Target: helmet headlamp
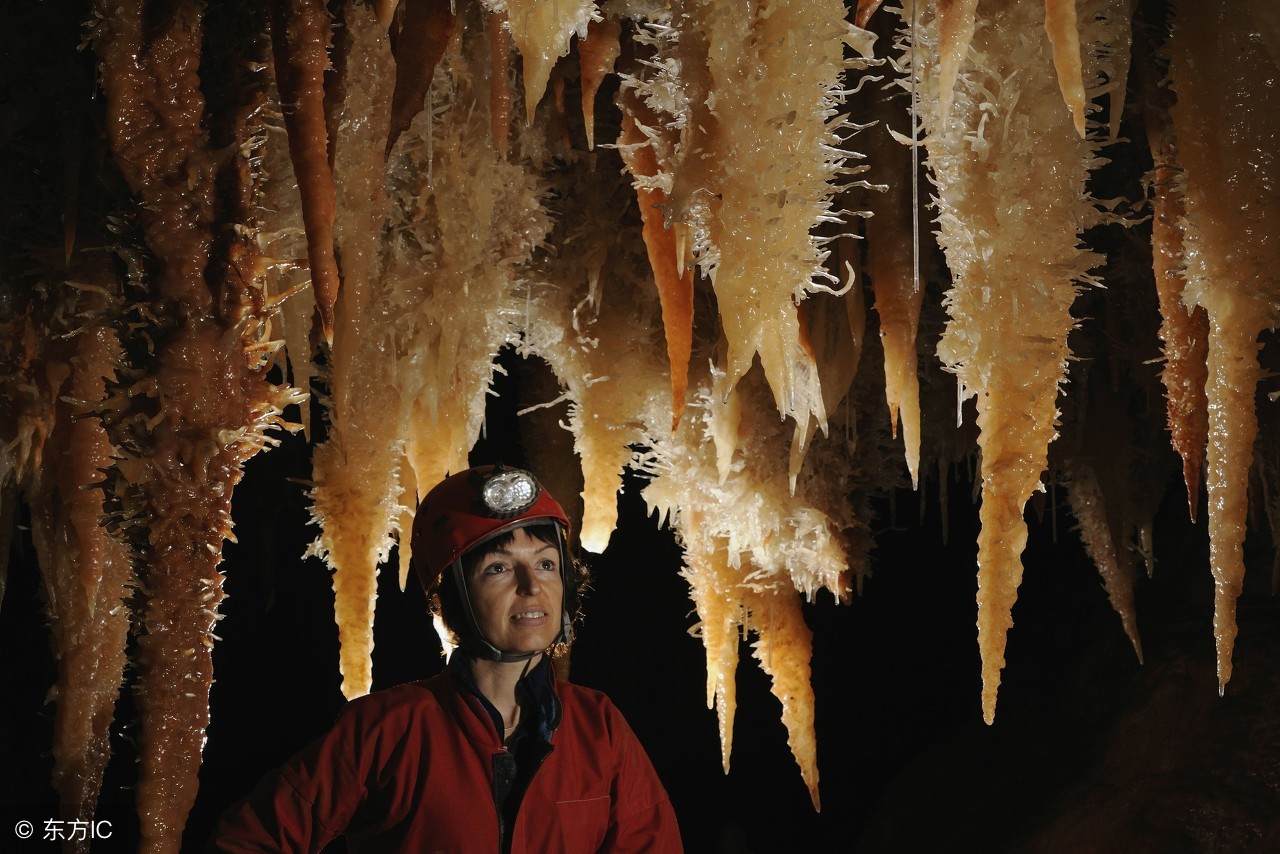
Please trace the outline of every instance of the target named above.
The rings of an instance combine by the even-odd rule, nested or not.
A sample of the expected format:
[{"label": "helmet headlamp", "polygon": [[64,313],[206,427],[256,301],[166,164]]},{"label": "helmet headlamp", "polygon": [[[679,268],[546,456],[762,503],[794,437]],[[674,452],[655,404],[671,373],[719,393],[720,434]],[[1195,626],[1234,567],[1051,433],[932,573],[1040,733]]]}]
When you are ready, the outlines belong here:
[{"label": "helmet headlamp", "polygon": [[541,493],[541,487],[529,472],[517,469],[505,469],[491,475],[481,485],[481,497],[486,507],[496,516],[502,518],[510,518],[518,515],[533,505]]}]

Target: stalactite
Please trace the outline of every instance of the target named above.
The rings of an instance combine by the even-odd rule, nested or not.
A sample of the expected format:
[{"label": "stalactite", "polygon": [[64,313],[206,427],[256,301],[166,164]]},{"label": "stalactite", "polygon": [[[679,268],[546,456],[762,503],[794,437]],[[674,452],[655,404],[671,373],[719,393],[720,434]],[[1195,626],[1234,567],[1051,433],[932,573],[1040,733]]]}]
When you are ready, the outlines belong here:
[{"label": "stalactite", "polygon": [[1052,49],[1053,63],[1057,74],[1060,91],[1070,111],[1076,133],[1083,138],[1085,134],[1085,91],[1082,66],[1076,0],[1046,0],[1044,10],[1044,27]]},{"label": "stalactite", "polygon": [[1243,545],[1247,510],[1247,486],[1257,428],[1254,396],[1260,377],[1258,335],[1280,319],[1280,280],[1273,236],[1280,231],[1280,206],[1274,188],[1280,177],[1280,98],[1271,87],[1253,85],[1259,74],[1276,74],[1277,64],[1253,36],[1253,19],[1229,3],[1178,4],[1171,43],[1171,77],[1178,97],[1172,115],[1186,182],[1184,240],[1187,254],[1185,304],[1204,308],[1208,317],[1208,447],[1206,459],[1211,567],[1215,584],[1214,632],[1217,646],[1219,688],[1224,689],[1232,674],[1231,656],[1236,634],[1235,606],[1244,577]]},{"label": "stalactite", "polygon": [[[82,331],[67,366],[66,380],[59,392],[54,427],[45,448],[51,464],[35,474],[28,498],[32,514],[32,534],[42,568],[59,675],[55,688],[58,706],[54,724],[54,785],[70,813],[63,813],[66,820],[92,821],[110,749],[109,732],[124,673],[129,614],[125,604],[133,579],[129,552],[98,524],[103,513],[102,472],[111,465],[111,448],[100,422],[81,409],[103,400],[106,380],[113,380],[120,354],[114,331],[101,327]],[[100,295],[88,292],[88,303]],[[92,304],[80,310],[94,311]]]},{"label": "stalactite", "polygon": [[508,75],[509,71],[511,38],[505,13],[487,13],[485,20],[489,40],[490,64],[490,96],[489,107],[493,144],[502,159],[506,159],[508,152],[510,129],[511,93]]},{"label": "stalactite", "polygon": [[595,149],[595,99],[598,91],[605,78],[612,73],[616,61],[620,53],[621,24],[618,20],[606,19],[592,22],[588,26],[587,36],[578,42],[581,88],[581,102],[588,149]]},{"label": "stalactite", "polygon": [[1164,366],[1161,377],[1166,390],[1168,422],[1172,445],[1181,458],[1190,519],[1195,522],[1208,428],[1206,385],[1208,337],[1208,318],[1203,306],[1185,306],[1182,299],[1185,286],[1186,262],[1183,229],[1185,184],[1177,152],[1177,143],[1169,114],[1172,96],[1164,80],[1156,79],[1160,72],[1147,40],[1141,41],[1147,60],[1142,77],[1143,115],[1153,167],[1147,178],[1152,208],[1152,262],[1162,321],[1160,335],[1163,342]]},{"label": "stalactite", "polygon": [[816,758],[817,749],[814,728],[814,712],[815,700],[810,679],[810,661],[812,653],[812,634],[803,618],[799,596],[793,587],[785,581],[757,589],[749,580],[743,585],[750,593],[747,599],[751,625],[758,637],[752,645],[754,657],[771,680],[771,690],[782,706],[782,720],[788,732],[788,743],[796,759],[815,810],[820,810],[819,779]]},{"label": "stalactite", "polygon": [[386,147],[389,154],[397,139],[409,126],[412,120],[425,106],[436,67],[444,53],[454,29],[456,17],[449,0],[406,0],[404,22],[399,32],[394,51],[396,68],[395,83],[391,112],[390,132]]},{"label": "stalactite", "polygon": [[1097,568],[1112,605],[1120,618],[1140,663],[1143,657],[1141,642],[1137,629],[1133,590],[1135,571],[1132,554],[1126,547],[1123,528],[1118,519],[1119,514],[1109,503],[1099,483],[1099,475],[1094,464],[1083,459],[1070,462],[1067,468],[1069,503],[1087,552]]},{"label": "stalactite", "polygon": [[[111,395],[123,400],[106,419],[108,434],[119,450],[107,487],[120,503],[123,521],[132,524],[141,588],[147,593],[139,619],[139,679],[135,692],[142,721],[137,798],[143,851],[176,851],[195,793],[212,679],[211,646],[223,576],[217,571],[223,539],[230,535],[230,502],[244,462],[268,442],[263,432],[276,422],[283,406],[296,400],[290,390],[270,387],[262,380],[273,346],[261,339],[266,330],[259,260],[246,233],[224,233],[218,222],[243,223],[249,215],[253,185],[246,158],[254,145],[261,76],[232,90],[236,95],[218,116],[207,111],[199,73],[207,19],[199,3],[180,2],[146,28],[142,3],[130,2],[102,8],[92,39],[102,63],[109,145],[126,184],[139,201],[139,224],[156,271],[148,282],[156,363],[131,369]],[[241,69],[250,68],[262,47],[256,40],[237,38],[236,26],[256,24],[243,18],[224,24],[233,34],[219,34],[247,54]],[[231,144],[231,156],[219,156],[210,137],[215,129]]]},{"label": "stalactite", "polygon": [[344,22],[343,69],[334,143],[334,170],[340,176],[333,241],[340,257],[341,288],[335,308],[328,377],[330,422],[329,439],[315,451],[314,462],[313,514],[321,523],[321,534],[313,549],[332,566],[344,693],[349,699],[369,692],[372,684],[372,634],[377,567],[389,554],[401,496],[398,471],[407,411],[394,380],[393,363],[384,357],[387,322],[393,311],[387,299],[381,237],[390,213],[385,182],[385,152],[391,120],[392,89],[395,79],[389,39],[368,9],[352,5]]},{"label": "stalactite", "polygon": [[[23,490],[30,513],[31,538],[41,567],[41,596],[46,609],[57,676],[47,699],[57,704],[53,717],[52,778],[64,821],[92,821],[111,749],[109,734],[123,678],[130,616],[126,603],[134,579],[128,550],[99,523],[104,513],[103,472],[112,465],[112,449],[94,409],[102,403],[107,381],[113,381],[121,355],[113,324],[121,310],[121,286],[107,253],[79,253],[73,240],[70,253],[60,246],[62,258],[21,287],[4,287],[0,301],[24,306],[6,319],[7,344],[0,362],[6,418],[0,432],[0,481],[13,480],[4,497],[6,515],[13,513],[16,489]],[[25,363],[26,383],[13,387],[15,362]],[[88,852],[88,839],[69,842],[67,850]],[[87,231],[96,238],[96,224]]]},{"label": "stalactite", "polygon": [[505,14],[512,38],[521,57],[527,124],[533,125],[535,111],[543,95],[555,61],[569,52],[571,39],[576,33],[581,39],[586,36],[588,23],[598,17],[593,0],[567,0],[563,2],[547,3],[536,0],[481,0],[494,13]]},{"label": "stalactite", "polygon": [[[499,350],[545,361],[558,387],[526,405],[564,412],[582,470],[581,545],[596,552],[608,545],[627,468],[645,480],[643,499],[681,543],[727,773],[732,752],[739,640],[748,638],[781,703],[791,749],[816,809],[819,795],[810,634],[800,602],[848,601],[871,575],[871,497],[905,487],[901,459],[920,490],[936,468],[945,525],[949,468],[980,447],[979,624],[985,718],[992,720],[1027,532],[1023,509],[1051,467],[1063,473],[1083,537],[1140,658],[1132,589],[1138,553],[1151,569],[1152,521],[1171,459],[1153,448],[1143,403],[1152,391],[1131,365],[1156,355],[1122,351],[1133,325],[1114,311],[1097,324],[1076,293],[1113,305],[1149,285],[1082,247],[1086,228],[1109,219],[1084,190],[1128,122],[1143,122],[1154,163],[1148,178],[1169,426],[1194,514],[1206,458],[1220,685],[1229,681],[1251,464],[1277,536],[1274,393],[1256,353],[1278,319],[1275,91],[1277,15],[1266,2],[1177,3],[1171,51],[1172,113],[1156,34],[1138,43],[1142,109],[1125,111],[1134,0],[939,0],[878,12],[880,0],[801,2],[514,0],[222,3],[97,2],[88,37],[101,66],[106,162],[95,161],[93,136],[71,122],[31,174],[60,227],[39,239],[64,265],[26,291],[32,259],[0,240],[0,595],[16,503],[28,503],[61,667],[54,771],[64,800],[91,815],[129,616],[138,632],[139,806],[145,851],[177,850],[199,771],[222,579],[218,566],[240,468],[303,395],[264,379],[287,349],[289,381],[306,391],[316,373],[328,420],[314,458],[315,550],[333,566],[345,693],[370,690],[374,580],[424,489],[464,465],[482,427]],[[901,22],[899,40],[873,60],[871,23]],[[922,152],[934,181],[929,199],[912,192],[912,168]],[[136,613],[122,605],[126,554],[137,565]],[[932,211],[947,269],[916,224]],[[1114,339],[1106,349],[1067,348],[1073,335]],[[1109,371],[1109,398],[1082,364],[1095,360]],[[84,196],[116,192],[107,220]],[[5,134],[27,132],[4,111]]]},{"label": "stalactite", "polygon": [[302,210],[306,230],[311,278],[325,336],[331,340],[339,283],[339,276],[333,252],[333,235],[336,201],[324,107],[324,75],[330,64],[328,53],[331,40],[331,27],[328,10],[323,0],[272,0],[272,35],[277,82],[288,135],[293,167],[304,202]]},{"label": "stalactite", "polygon": [[618,146],[635,183],[648,257],[662,306],[662,315],[671,380],[671,412],[672,430],[677,426],[686,402],[690,358],[692,353],[694,284],[692,266],[684,267],[674,229],[668,227],[664,220],[668,198],[661,186],[661,171],[655,149],[661,142],[659,133],[640,124],[634,113],[641,113],[641,105],[628,106],[626,98],[621,103],[624,114]]},{"label": "stalactite", "polygon": [[716,710],[723,772],[729,774],[733,742],[733,727],[736,710],[736,673],[738,658],[739,631],[745,616],[736,591],[735,573],[729,565],[725,542],[704,534],[697,511],[688,514],[683,527],[683,534],[687,564],[683,574],[690,586],[690,595],[700,619],[695,630],[703,642],[707,664],[706,701],[708,709]]},{"label": "stalactite", "polygon": [[874,109],[884,127],[875,127],[858,137],[867,139],[868,156],[877,168],[877,180],[885,182],[883,192],[869,194],[867,203],[873,215],[866,222],[867,252],[867,272],[875,293],[875,307],[880,317],[880,335],[884,350],[885,392],[893,433],[897,437],[900,417],[905,460],[914,488],[919,484],[921,418],[916,335],[923,296],[923,285],[914,272],[917,255],[912,226],[912,163],[909,149],[891,137],[887,129],[899,124],[896,119],[906,117],[901,103],[882,98]]},{"label": "stalactite", "polygon": [[[1027,535],[1022,516],[1025,503],[1040,486],[1048,443],[1055,437],[1057,388],[1064,378],[1075,288],[1095,261],[1078,247],[1080,232],[1097,219],[1084,192],[1084,179],[1095,162],[1093,145],[1078,135],[1052,96],[1056,86],[1046,41],[1025,36],[1044,26],[1043,10],[1034,4],[1011,3],[982,7],[969,42],[967,21],[948,16],[912,25],[914,55],[904,56],[920,92],[929,162],[938,191],[940,236],[955,283],[946,301],[951,320],[938,351],[967,394],[976,395],[982,454],[982,500],[979,542],[979,642],[983,659],[983,707],[985,720],[992,722],[1011,610],[1022,575],[1021,555]],[[1110,31],[1129,22],[1108,17],[1112,10],[1104,3],[1093,3],[1079,17],[1091,24],[1080,41],[1108,43]],[[936,49],[948,64],[918,62]],[[955,92],[948,90],[952,60],[958,67]],[[1089,79],[1104,71],[1086,58]]]},{"label": "stalactite", "polygon": [[[283,340],[291,385],[308,394],[315,371],[312,328],[317,309],[307,257],[308,249],[302,208],[298,202],[299,188],[290,157],[279,90],[271,84],[262,110],[265,138],[260,160],[261,187],[255,213],[258,223],[255,240],[265,262],[264,288],[269,304],[278,308],[279,335]],[[310,405],[305,403],[300,406],[299,420],[307,438],[311,435]],[[274,82],[271,65],[266,70]]]}]

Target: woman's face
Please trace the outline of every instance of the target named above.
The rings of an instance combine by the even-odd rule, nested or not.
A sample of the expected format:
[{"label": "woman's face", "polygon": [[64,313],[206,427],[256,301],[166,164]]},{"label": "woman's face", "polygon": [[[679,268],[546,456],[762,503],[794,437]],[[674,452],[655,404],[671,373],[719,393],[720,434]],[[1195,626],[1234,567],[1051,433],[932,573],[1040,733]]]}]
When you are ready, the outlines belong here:
[{"label": "woman's face", "polygon": [[474,565],[467,578],[473,610],[480,629],[490,644],[507,653],[518,654],[540,652],[552,644],[560,630],[562,605],[562,584],[559,546],[533,538],[525,529],[516,529],[510,543],[489,548]]}]

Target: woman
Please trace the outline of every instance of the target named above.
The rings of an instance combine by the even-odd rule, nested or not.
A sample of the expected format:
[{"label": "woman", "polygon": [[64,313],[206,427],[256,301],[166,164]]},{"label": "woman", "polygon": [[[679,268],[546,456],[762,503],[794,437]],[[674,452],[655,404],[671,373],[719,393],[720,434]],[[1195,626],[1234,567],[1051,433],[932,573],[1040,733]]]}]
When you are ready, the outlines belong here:
[{"label": "woman", "polygon": [[371,694],[347,704],[331,731],[261,783],[250,798],[230,810],[216,829],[211,848],[216,851],[318,851],[334,837],[345,834],[351,851],[476,852],[682,851],[675,815],[648,757],[621,715],[603,694],[554,679],[548,651],[569,645],[578,602],[576,566],[568,551],[569,522],[558,502],[527,472],[498,465],[472,469],[447,478],[426,495],[415,516],[412,538],[413,562],[440,625],[457,650],[440,676]]}]

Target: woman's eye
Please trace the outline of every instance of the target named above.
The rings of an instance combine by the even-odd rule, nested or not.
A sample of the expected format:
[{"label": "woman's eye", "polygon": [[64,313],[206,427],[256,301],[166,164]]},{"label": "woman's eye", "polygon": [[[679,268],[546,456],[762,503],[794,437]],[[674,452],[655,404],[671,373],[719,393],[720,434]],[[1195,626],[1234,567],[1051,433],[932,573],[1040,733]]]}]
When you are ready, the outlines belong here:
[{"label": "woman's eye", "polygon": [[498,574],[506,571],[505,566],[499,563],[488,565],[485,570],[485,574]]},{"label": "woman's eye", "polygon": [[557,568],[554,561],[548,560],[544,560],[541,564],[541,568],[545,571],[555,571]]}]

